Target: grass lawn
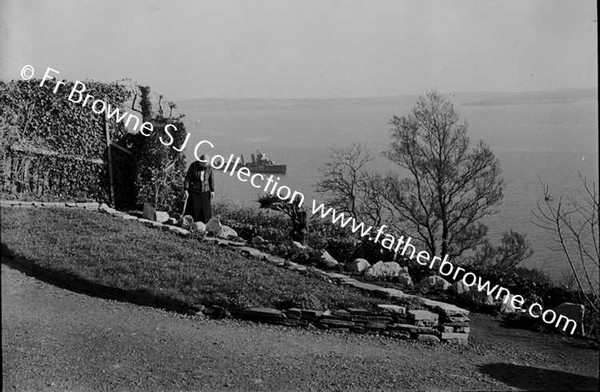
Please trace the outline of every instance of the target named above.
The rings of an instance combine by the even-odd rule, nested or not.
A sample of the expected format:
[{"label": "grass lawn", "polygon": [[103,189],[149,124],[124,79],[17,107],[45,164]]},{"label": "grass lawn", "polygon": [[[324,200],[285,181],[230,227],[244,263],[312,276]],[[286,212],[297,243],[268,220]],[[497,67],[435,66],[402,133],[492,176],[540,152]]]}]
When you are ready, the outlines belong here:
[{"label": "grass lawn", "polygon": [[353,307],[372,308],[383,300],[371,298],[354,289],[334,285],[324,280],[317,273],[302,274],[275,266],[263,261],[248,259],[236,251],[190,238],[183,238],[172,233],[147,227],[137,222],[127,221],[101,213],[70,209],[1,208],[2,243],[15,254],[28,259],[30,263],[52,273],[131,292],[143,293],[172,301],[178,301],[189,305],[202,304],[215,304],[231,309],[238,309],[249,306],[262,306],[280,308],[296,307],[319,310]]}]

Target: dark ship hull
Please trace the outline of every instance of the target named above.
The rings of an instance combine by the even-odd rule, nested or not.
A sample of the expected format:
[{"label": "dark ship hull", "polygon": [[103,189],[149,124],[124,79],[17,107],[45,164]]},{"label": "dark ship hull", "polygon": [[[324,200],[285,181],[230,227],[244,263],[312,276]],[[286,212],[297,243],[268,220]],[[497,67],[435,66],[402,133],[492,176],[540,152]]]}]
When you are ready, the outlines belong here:
[{"label": "dark ship hull", "polygon": [[247,164],[244,166],[239,165],[236,169],[243,167],[248,168],[251,172],[258,173],[269,173],[286,174],[287,165],[283,164],[275,164],[269,165],[259,164],[257,165]]},{"label": "dark ship hull", "polygon": [[[278,164],[267,158],[264,154],[257,152],[257,155],[252,154],[252,158],[251,162],[245,162],[243,155],[237,158],[236,159],[232,153],[227,165],[223,168],[218,169],[220,170],[231,170],[231,172],[239,171],[240,169],[245,168],[254,173],[286,174],[287,166],[286,164]],[[229,169],[230,162],[234,165]]]},{"label": "dark ship hull", "polygon": [[244,167],[250,170],[250,172],[257,173],[267,173],[282,174],[286,174],[287,165],[283,164],[257,164],[248,163],[244,164],[239,164],[232,170],[237,171]]}]

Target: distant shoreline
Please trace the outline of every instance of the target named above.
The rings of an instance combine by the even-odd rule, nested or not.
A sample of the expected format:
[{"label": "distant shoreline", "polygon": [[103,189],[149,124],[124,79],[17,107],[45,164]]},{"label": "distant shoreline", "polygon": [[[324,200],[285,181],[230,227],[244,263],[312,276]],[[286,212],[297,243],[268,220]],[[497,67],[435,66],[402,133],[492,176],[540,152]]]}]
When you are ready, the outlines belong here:
[{"label": "distant shoreline", "polygon": [[[270,106],[281,106],[286,107],[311,103],[328,104],[334,104],[338,102],[346,104],[352,103],[373,104],[389,103],[408,104],[413,104],[420,94],[400,94],[396,95],[365,97],[312,97],[290,98],[262,97],[219,97],[189,98],[176,100],[178,104],[186,106],[200,104],[208,109],[212,106],[215,108],[220,107],[224,104],[228,104],[227,110],[240,110],[244,108],[262,108]],[[559,103],[578,102],[584,100],[598,99],[598,87],[590,87],[588,88],[564,88],[552,90],[515,92],[491,92],[487,91],[477,92],[441,92],[464,106],[481,105],[521,104],[526,103]]]}]

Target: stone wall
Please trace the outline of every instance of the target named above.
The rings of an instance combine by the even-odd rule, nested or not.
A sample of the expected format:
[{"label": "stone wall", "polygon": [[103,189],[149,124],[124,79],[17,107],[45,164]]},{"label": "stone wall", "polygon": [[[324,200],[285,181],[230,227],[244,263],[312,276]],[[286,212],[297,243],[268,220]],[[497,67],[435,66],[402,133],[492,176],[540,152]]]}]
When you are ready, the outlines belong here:
[{"label": "stone wall", "polygon": [[285,310],[255,307],[246,309],[234,315],[240,318],[255,321],[281,325],[307,327],[311,325],[318,328],[336,331],[366,333],[378,333],[403,339],[414,339],[437,343],[441,341],[459,344],[468,344],[469,331],[469,318],[465,315],[457,315],[451,316],[439,307],[436,312],[422,309],[410,310],[405,307],[397,305],[381,304],[378,312],[355,308],[329,311],[320,311],[292,308]]}]

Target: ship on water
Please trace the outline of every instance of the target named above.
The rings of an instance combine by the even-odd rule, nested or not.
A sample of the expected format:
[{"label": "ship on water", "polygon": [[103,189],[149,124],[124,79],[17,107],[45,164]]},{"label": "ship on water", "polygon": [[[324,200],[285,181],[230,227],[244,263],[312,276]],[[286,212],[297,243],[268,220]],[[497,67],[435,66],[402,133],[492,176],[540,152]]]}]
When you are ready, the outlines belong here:
[{"label": "ship on water", "polygon": [[235,161],[240,163],[232,170],[236,171],[244,167],[251,171],[249,172],[260,173],[267,173],[286,174],[287,166],[286,164],[278,164],[273,161],[266,156],[267,155],[257,151],[256,155],[252,153],[250,162],[245,162],[243,154],[240,157],[240,161]]}]

